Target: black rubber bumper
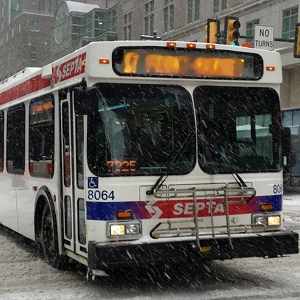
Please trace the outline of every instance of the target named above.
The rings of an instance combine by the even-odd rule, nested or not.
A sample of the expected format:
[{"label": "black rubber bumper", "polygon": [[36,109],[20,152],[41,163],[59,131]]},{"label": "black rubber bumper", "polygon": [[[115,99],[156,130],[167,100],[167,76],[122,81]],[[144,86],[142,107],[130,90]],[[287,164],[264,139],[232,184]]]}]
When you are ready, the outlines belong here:
[{"label": "black rubber bumper", "polygon": [[218,259],[222,260],[227,259],[251,257],[275,257],[290,254],[294,254],[299,253],[298,240],[298,233],[292,232],[280,232],[267,235],[260,235],[245,237],[232,237],[233,250],[230,244],[228,238],[221,238],[202,240],[200,242],[201,247],[207,251],[201,253],[195,241],[181,241],[138,244],[140,245],[113,243],[109,245],[101,245],[91,242],[89,243],[88,252],[88,266],[92,269],[100,269],[119,268],[129,266],[141,266],[172,262],[181,262],[191,258],[207,260]]}]

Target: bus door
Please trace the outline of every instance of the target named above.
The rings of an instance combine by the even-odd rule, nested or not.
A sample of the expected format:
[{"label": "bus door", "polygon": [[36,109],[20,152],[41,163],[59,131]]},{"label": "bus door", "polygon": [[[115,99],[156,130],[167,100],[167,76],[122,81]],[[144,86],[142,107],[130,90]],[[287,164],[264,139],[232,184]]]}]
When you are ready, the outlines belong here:
[{"label": "bus door", "polygon": [[[70,103],[70,93],[67,94],[67,99],[61,101],[60,105],[61,121],[60,133],[61,141],[61,156],[62,166],[61,170],[62,186],[62,197],[63,201],[62,206],[63,210],[63,214],[62,218],[63,222],[63,233],[64,247],[71,251],[87,257],[85,230],[85,210],[84,199],[82,162],[83,148],[83,120],[73,115]],[[80,133],[80,139],[77,133],[78,130]],[[79,139],[81,144],[79,146],[78,144]]]}]

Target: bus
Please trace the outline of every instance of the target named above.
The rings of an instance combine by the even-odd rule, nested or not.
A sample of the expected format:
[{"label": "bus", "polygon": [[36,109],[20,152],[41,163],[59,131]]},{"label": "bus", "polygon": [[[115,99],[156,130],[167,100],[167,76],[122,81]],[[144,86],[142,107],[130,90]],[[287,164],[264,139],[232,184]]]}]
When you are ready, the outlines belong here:
[{"label": "bus", "polygon": [[190,259],[208,260],[253,257],[277,257],[298,252],[298,234],[283,227],[283,169],[289,149],[281,140],[289,138],[281,123],[279,91],[282,75],[280,53],[238,46],[180,41],[106,41],[91,43],[41,68],[26,68],[0,83],[0,223],[39,244],[48,263],[58,269],[74,261],[87,267],[88,275],[98,275],[113,268],[162,264],[172,262],[184,262]]}]

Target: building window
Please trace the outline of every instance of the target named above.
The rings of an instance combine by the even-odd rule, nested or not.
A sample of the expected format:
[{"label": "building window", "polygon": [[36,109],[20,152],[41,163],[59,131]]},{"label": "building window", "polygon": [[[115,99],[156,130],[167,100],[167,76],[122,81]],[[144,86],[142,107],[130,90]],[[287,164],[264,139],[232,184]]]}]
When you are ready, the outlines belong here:
[{"label": "building window", "polygon": [[286,38],[286,39],[294,37],[295,33],[295,26],[298,21],[298,6],[294,6],[296,7],[291,7],[293,8],[283,10],[283,14],[282,33],[282,38]]},{"label": "building window", "polygon": [[19,47],[17,47],[16,52],[16,61],[19,61],[21,58],[21,48]]},{"label": "building window", "polygon": [[30,20],[29,23],[29,31],[39,31],[39,23],[38,21]]},{"label": "building window", "polygon": [[51,4],[52,0],[40,0],[39,5],[39,9],[40,11],[44,11],[51,12]]},{"label": "building window", "polygon": [[217,13],[219,10],[219,0],[213,0],[213,13]]},{"label": "building window", "polygon": [[284,127],[290,127],[292,136],[293,135],[299,135],[300,133],[300,110],[298,109],[294,109],[296,110],[287,110],[282,112],[282,122]]},{"label": "building window", "polygon": [[0,11],[1,17],[5,16],[4,15],[4,3],[5,2],[1,1],[0,6],[1,6]]},{"label": "building window", "polygon": [[254,39],[255,31],[255,25],[259,25],[259,19],[257,19],[246,23],[246,35],[247,37],[246,42],[251,43],[253,43]]},{"label": "building window", "polygon": [[221,5],[221,9],[223,10],[227,9],[227,0],[222,0]]},{"label": "building window", "polygon": [[166,32],[170,31],[174,29],[174,0],[165,0],[164,3],[164,32]]},{"label": "building window", "polygon": [[188,10],[187,8],[188,14],[188,23],[191,23],[200,19],[200,0],[188,0]]},{"label": "building window", "polygon": [[154,0],[150,0],[152,1],[147,2],[144,7],[145,7],[144,24],[144,34],[147,35],[151,35],[152,37],[154,30]]},{"label": "building window", "polygon": [[37,59],[37,47],[32,45],[31,48],[31,61],[36,61]]},{"label": "building window", "polygon": [[9,3],[9,22],[11,22],[13,21],[19,16],[23,9],[23,0],[10,0]]},{"label": "building window", "polygon": [[12,51],[11,50],[8,54],[9,62],[8,66],[11,67],[15,66],[14,65],[14,52]]},{"label": "building window", "polygon": [[124,40],[131,40],[132,38],[132,12],[130,12],[124,15]]},{"label": "building window", "polygon": [[228,0],[213,0],[213,13],[216,13],[220,11],[220,10],[224,10],[227,9],[228,6],[227,1]]}]

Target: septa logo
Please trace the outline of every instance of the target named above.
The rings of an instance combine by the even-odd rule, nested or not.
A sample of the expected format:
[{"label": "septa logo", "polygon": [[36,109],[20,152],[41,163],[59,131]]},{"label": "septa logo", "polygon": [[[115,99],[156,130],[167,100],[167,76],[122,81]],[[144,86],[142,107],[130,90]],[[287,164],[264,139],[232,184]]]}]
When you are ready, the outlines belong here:
[{"label": "septa logo", "polygon": [[80,55],[75,57],[68,61],[63,63],[60,65],[54,68],[53,73],[53,77],[54,83],[62,82],[63,81],[73,77],[81,74],[85,72],[85,66],[84,61],[86,58],[86,53],[84,53]]},{"label": "septa logo", "polygon": [[208,201],[206,202],[197,202],[196,205],[195,209],[194,207],[194,203],[192,202],[181,202],[174,204],[173,211],[173,215],[176,217],[190,217],[194,215],[194,208],[197,212],[197,216],[201,215],[202,216],[207,216],[213,213],[213,215],[223,215],[225,211],[224,203],[215,201]]}]

